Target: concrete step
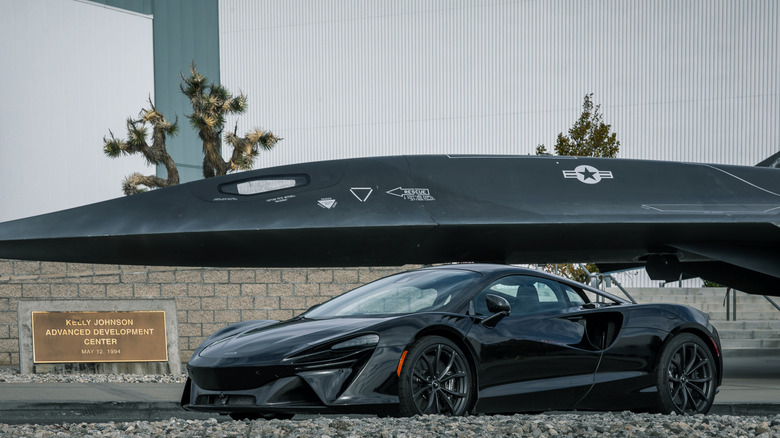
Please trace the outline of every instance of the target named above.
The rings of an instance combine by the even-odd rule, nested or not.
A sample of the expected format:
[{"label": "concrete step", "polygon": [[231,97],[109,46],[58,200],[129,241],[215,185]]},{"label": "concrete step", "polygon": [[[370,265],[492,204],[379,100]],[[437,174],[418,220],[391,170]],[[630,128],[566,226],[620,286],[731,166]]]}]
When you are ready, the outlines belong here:
[{"label": "concrete step", "polygon": [[[731,357],[742,357],[772,355],[780,355],[780,312],[762,296],[736,292],[737,304],[736,320],[726,321],[727,314],[725,304],[726,288],[637,288],[628,289],[628,293],[639,303],[659,303],[684,304],[700,310],[708,314],[719,332],[724,356]],[[609,292],[621,297],[625,296],[618,288],[610,288]],[[733,304],[733,294],[729,299],[729,305]],[[733,316],[733,309],[729,309],[729,317]],[[774,300],[780,304],[780,299]]]},{"label": "concrete step", "polygon": [[722,352],[723,358],[742,357],[748,357],[752,358],[761,357],[780,357],[780,349],[776,348],[751,348],[733,347],[728,349],[724,347]]},{"label": "concrete step", "polygon": [[[738,311],[736,320],[759,320],[780,321],[780,312],[773,310],[774,311],[744,312]],[[726,321],[726,314],[724,310],[719,312],[707,312],[713,321]]]},{"label": "concrete step", "polygon": [[[629,292],[636,301],[642,303],[668,303],[688,305],[709,314],[713,321],[726,321],[725,288],[665,288],[661,289],[645,288],[629,289]],[[762,296],[737,292],[737,320],[775,320],[780,321],[780,312],[768,301]],[[733,309],[729,308],[729,316],[733,316]],[[729,303],[730,307],[733,302],[730,297]]]},{"label": "concrete step", "polygon": [[[754,312],[759,311],[774,312],[780,315],[780,311],[779,311],[767,303],[746,303],[738,302],[737,307],[737,311],[747,311]],[[726,307],[720,303],[702,302],[700,303],[678,303],[693,307],[708,312],[726,311]],[[733,311],[733,307],[729,305],[729,311]]]},{"label": "concrete step", "polygon": [[[716,302],[724,303],[726,295],[726,288],[630,288],[626,290],[638,302],[677,302],[681,303]],[[738,303],[770,303],[762,296],[740,292],[736,292]],[[620,289],[614,288],[607,288],[608,292],[621,297],[625,296]],[[779,304],[780,304],[780,298],[776,297],[769,297]]]},{"label": "concrete step", "polygon": [[[638,304],[660,303],[679,304],[689,305],[695,307],[701,305],[722,306],[725,310],[726,304],[723,299],[715,298],[708,299],[697,297],[634,297]],[[764,308],[778,310],[772,304],[762,298],[758,299],[754,298],[750,299],[746,299],[738,298],[737,305],[738,308],[745,306],[754,306]],[[729,300],[729,307],[733,306],[733,301]]]},{"label": "concrete step", "polygon": [[716,327],[719,331],[734,330],[780,330],[780,320],[737,320],[735,321],[718,321]]},{"label": "concrete step", "polygon": [[[658,303],[663,302],[688,304],[693,303],[717,303],[725,305],[725,295],[719,295],[715,296],[707,295],[699,295],[693,293],[689,294],[673,294],[669,295],[665,294],[661,295],[655,294],[630,294],[638,303]],[[742,304],[759,304],[771,306],[771,303],[762,296],[742,294],[738,294],[737,299],[738,306]],[[733,302],[732,298],[729,302]]]},{"label": "concrete step", "polygon": [[780,349],[780,339],[725,339],[721,338],[722,349],[726,350],[743,348],[764,349]]},{"label": "concrete step", "polygon": [[[780,312],[769,303],[765,301],[747,302],[738,301],[737,308],[737,320],[775,320],[780,322]],[[726,320],[726,308],[720,301],[708,302],[704,301],[698,302],[688,302],[668,300],[650,301],[644,301],[636,300],[641,303],[658,303],[681,304],[690,306],[708,314],[713,320],[722,321]],[[733,309],[729,308],[729,319],[733,314]]]},{"label": "concrete step", "polygon": [[[717,297],[724,298],[726,293],[726,288],[626,288],[629,294],[636,298],[637,297],[667,296],[670,297],[686,296],[701,297]],[[621,290],[615,287],[605,289],[611,293],[620,296],[624,296]],[[750,295],[742,293],[738,292],[738,295]]]},{"label": "concrete step", "polygon": [[[744,317],[740,319],[780,319],[780,312],[773,308],[757,305],[737,305],[737,316],[741,313],[764,313],[770,316],[766,318],[752,318]],[[718,304],[705,304],[687,305],[689,306],[710,314],[716,314],[720,313],[725,316],[726,312],[726,308]],[[733,308],[729,308],[729,313],[733,314]],[[773,317],[770,315],[776,315]]]},{"label": "concrete step", "polygon": [[732,340],[754,339],[775,340],[775,339],[780,340],[780,330],[724,330],[718,329],[721,340],[729,339]]}]

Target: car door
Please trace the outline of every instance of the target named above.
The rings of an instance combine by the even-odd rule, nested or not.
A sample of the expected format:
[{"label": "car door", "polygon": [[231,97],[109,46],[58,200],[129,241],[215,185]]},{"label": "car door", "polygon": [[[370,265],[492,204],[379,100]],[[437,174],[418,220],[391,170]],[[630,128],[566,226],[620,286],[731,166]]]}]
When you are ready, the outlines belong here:
[{"label": "car door", "polygon": [[510,314],[491,327],[476,322],[466,336],[478,355],[479,398],[477,411],[489,412],[541,411],[555,409],[568,409],[584,396],[592,385],[600,353],[591,349],[580,348],[586,332],[576,307],[572,305],[557,283],[551,280],[527,275],[510,275],[493,282],[476,296],[473,302],[476,315],[489,316],[485,297],[489,294],[497,295],[507,300],[511,307]]}]

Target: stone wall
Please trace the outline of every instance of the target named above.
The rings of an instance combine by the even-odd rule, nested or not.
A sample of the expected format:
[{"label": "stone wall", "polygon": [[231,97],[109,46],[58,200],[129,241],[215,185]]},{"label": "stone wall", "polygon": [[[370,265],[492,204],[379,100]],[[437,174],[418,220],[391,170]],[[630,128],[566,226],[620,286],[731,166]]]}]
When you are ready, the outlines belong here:
[{"label": "stone wall", "polygon": [[360,285],[390,274],[416,267],[312,268],[256,269],[224,268],[152,267],[143,266],[37,262],[10,260],[0,260],[0,365],[19,365],[18,322],[17,308],[19,300],[52,299],[119,299],[176,298],[180,354],[183,364],[203,339],[218,329],[236,322],[255,319],[288,319],[315,305]]}]

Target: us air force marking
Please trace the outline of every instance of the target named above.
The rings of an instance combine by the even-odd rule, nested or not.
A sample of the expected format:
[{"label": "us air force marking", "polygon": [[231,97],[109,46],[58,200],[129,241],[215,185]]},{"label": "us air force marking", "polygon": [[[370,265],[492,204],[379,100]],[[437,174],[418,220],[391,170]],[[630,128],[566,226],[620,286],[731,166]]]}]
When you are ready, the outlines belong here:
[{"label": "us air force marking", "polygon": [[366,202],[371,194],[373,193],[373,189],[369,187],[351,187],[350,191],[361,203]]},{"label": "us air force marking", "polygon": [[411,201],[435,201],[435,198],[431,194],[429,188],[402,188],[400,186],[385,193],[402,198]]},{"label": "us air force marking", "polygon": [[321,198],[316,204],[322,208],[327,209],[329,210],[332,209],[337,205],[337,201],[335,199],[331,198]]},{"label": "us air force marking", "polygon": [[613,179],[613,175],[611,171],[600,171],[595,167],[588,165],[581,165],[572,170],[563,170],[564,178],[576,178],[581,182],[587,184],[594,184],[598,183],[603,179]]}]

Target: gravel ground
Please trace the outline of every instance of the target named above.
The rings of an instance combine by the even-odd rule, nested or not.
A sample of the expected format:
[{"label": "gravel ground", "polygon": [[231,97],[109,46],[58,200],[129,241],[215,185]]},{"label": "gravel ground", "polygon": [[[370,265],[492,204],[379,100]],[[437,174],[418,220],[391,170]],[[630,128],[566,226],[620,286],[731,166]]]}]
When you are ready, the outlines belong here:
[{"label": "gravel ground", "polygon": [[[0,422],[0,437],[123,437],[127,436],[150,437],[327,437],[437,437],[508,436],[531,437],[584,436],[615,437],[780,437],[780,415],[770,417],[748,416],[703,415],[689,416],[623,413],[561,413],[536,415],[447,417],[431,416],[400,418],[309,416],[302,419],[242,422],[238,421],[196,420],[171,419],[164,421],[150,421],[95,423],[68,423],[49,425],[10,425]],[[0,367],[0,382],[18,383],[27,382],[105,382],[184,383],[184,377],[168,375],[102,375],[72,374],[20,375],[18,369]]]},{"label": "gravel ground", "polygon": [[168,383],[172,384],[179,383],[183,384],[186,380],[186,375],[155,375],[151,374],[147,375],[137,374],[21,374],[19,368],[7,367],[0,367],[0,383],[108,383]]},{"label": "gravel ground", "polygon": [[166,421],[146,422],[61,424],[57,425],[7,425],[0,423],[0,436],[18,436],[42,438],[64,436],[121,437],[127,436],[152,437],[359,437],[371,436],[375,438],[394,437],[491,437],[504,436],[537,437],[578,436],[620,437],[780,437],[780,415],[774,417],[696,416],[690,417],[624,413],[605,413],[601,414],[575,414],[492,416],[476,416],[453,418],[438,416],[427,416],[407,418],[374,418],[318,417],[301,420],[260,420],[251,422],[171,419]]}]

